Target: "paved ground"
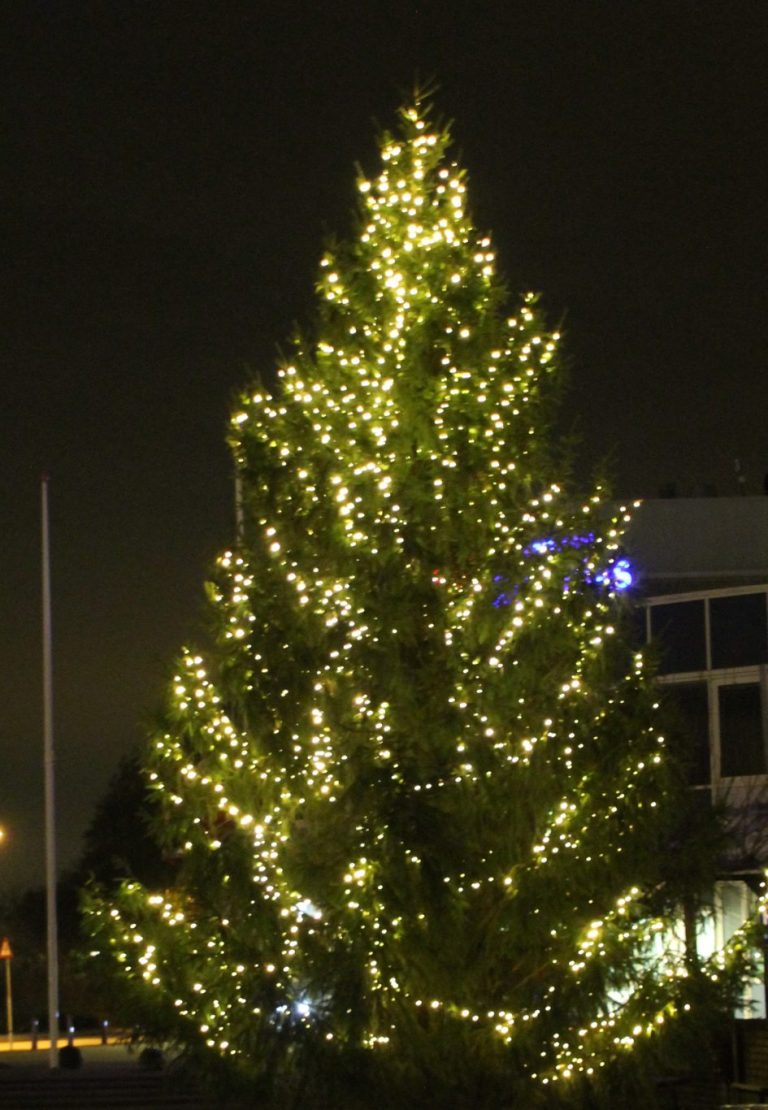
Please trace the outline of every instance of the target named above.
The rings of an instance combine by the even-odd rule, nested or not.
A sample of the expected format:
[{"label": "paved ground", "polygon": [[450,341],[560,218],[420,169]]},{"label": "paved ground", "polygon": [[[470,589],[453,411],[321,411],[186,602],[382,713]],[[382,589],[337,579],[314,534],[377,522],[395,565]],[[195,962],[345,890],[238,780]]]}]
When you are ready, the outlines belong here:
[{"label": "paved ground", "polygon": [[[80,1050],[84,1063],[94,1064],[135,1063],[137,1058],[137,1051],[122,1039],[110,1038],[110,1043],[103,1045],[99,1036],[91,1037],[76,1037],[74,1043]],[[10,1045],[4,1036],[0,1041],[0,1069],[4,1065],[37,1065],[43,1067],[49,1067],[49,1042],[47,1038],[39,1038],[36,1050],[32,1048],[32,1043],[29,1037],[15,1037]]]},{"label": "paved ground", "polygon": [[213,1110],[214,1102],[169,1070],[153,1071],[140,1066],[137,1051],[124,1044],[101,1045],[95,1037],[91,1043],[76,1042],[81,1054],[80,1068],[51,1067],[47,1041],[35,1050],[17,1045],[0,1051],[0,1110]]}]

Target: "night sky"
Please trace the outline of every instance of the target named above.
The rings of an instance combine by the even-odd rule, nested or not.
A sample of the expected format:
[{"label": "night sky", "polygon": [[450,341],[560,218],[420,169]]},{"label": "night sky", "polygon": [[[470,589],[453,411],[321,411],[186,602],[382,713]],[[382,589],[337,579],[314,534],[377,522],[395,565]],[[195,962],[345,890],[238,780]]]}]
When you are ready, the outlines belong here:
[{"label": "night sky", "polygon": [[158,705],[177,650],[202,622],[205,569],[233,535],[231,466],[223,439],[229,407],[252,367],[268,375],[295,324],[311,321],[314,277],[325,234],[349,232],[356,163],[375,169],[375,135],[419,80],[437,83],[437,111],[453,121],[457,154],[469,172],[470,201],[478,227],[492,231],[511,293],[540,290],[553,323],[563,319],[573,374],[563,427],[578,427],[583,441],[578,477],[586,483],[593,462],[608,457],[618,493],[651,496],[672,481],[682,493],[735,492],[734,458],[741,459],[749,492],[761,492],[768,467],[768,367],[765,354],[768,173],[768,4],[763,0],[582,0],[304,3],[23,0],[5,26],[3,356],[0,440],[0,682],[0,821],[9,831],[0,853],[0,889],[43,879],[39,475],[50,472],[60,864],[74,863],[83,830],[121,757],[141,739]]}]

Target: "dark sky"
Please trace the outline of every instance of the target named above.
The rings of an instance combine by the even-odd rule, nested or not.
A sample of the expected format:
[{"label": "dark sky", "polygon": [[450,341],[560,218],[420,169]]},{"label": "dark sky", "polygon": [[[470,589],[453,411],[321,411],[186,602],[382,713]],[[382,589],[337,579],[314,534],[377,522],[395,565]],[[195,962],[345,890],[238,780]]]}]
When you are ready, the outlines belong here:
[{"label": "dark sky", "polygon": [[39,478],[51,474],[58,792],[61,863],[74,861],[82,832],[120,757],[139,740],[158,703],[175,652],[201,619],[205,567],[232,536],[232,489],[224,433],[230,401],[253,367],[269,373],[295,322],[310,319],[315,271],[325,233],[348,231],[356,161],[373,170],[377,125],[387,126],[416,78],[437,81],[436,107],[453,122],[457,151],[470,173],[470,197],[477,224],[494,235],[511,292],[540,289],[553,320],[563,316],[574,370],[567,422],[579,418],[584,465],[609,454],[619,493],[652,496],[667,481],[686,493],[735,490],[734,458],[742,460],[750,492],[760,492],[768,466],[768,370],[764,349],[767,263],[768,5],[764,0],[453,0],[305,3],[26,0],[15,5],[3,34],[6,95],[1,458],[0,695],[0,818],[10,835],[0,854],[0,886],[37,881],[42,877],[42,753],[40,697]]}]

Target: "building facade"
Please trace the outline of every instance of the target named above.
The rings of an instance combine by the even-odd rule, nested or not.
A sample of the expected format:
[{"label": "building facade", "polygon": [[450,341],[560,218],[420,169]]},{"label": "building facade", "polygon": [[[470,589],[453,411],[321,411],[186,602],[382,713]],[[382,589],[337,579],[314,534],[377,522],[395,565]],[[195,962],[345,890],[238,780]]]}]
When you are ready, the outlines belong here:
[{"label": "building facade", "polygon": [[[638,589],[641,638],[656,646],[659,678],[670,713],[672,743],[685,737],[691,788],[699,793],[703,804],[716,804],[724,813],[730,841],[720,880],[716,885],[711,912],[696,941],[702,954],[723,943],[752,911],[768,860],[768,497],[649,500],[638,509],[626,538]],[[763,979],[746,989],[742,1012],[757,1019],[767,1014]]]}]

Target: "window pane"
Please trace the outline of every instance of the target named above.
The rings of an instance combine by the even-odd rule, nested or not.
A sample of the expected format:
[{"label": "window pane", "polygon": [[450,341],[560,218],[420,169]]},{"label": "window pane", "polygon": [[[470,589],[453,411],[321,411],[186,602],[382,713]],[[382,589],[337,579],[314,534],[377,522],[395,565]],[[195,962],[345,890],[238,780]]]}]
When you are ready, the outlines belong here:
[{"label": "window pane", "polygon": [[721,773],[723,777],[766,773],[765,743],[762,713],[760,684],[720,685],[719,691]]},{"label": "window pane", "polygon": [[730,667],[768,663],[768,635],[765,593],[710,598],[710,621],[713,667]]},{"label": "window pane", "polygon": [[717,890],[719,895],[722,926],[723,942],[727,942],[744,923],[746,919],[746,887],[744,883],[739,881],[723,881],[716,884]]},{"label": "window pane", "polygon": [[679,753],[688,769],[688,780],[691,785],[703,785],[710,782],[709,718],[707,687],[705,683],[665,685],[664,690],[665,702],[669,708],[670,734],[674,750]]},{"label": "window pane", "polygon": [[692,601],[651,606],[651,636],[660,649],[660,673],[665,674],[702,670],[706,668],[704,601]]}]

